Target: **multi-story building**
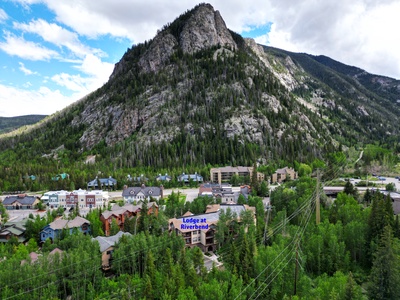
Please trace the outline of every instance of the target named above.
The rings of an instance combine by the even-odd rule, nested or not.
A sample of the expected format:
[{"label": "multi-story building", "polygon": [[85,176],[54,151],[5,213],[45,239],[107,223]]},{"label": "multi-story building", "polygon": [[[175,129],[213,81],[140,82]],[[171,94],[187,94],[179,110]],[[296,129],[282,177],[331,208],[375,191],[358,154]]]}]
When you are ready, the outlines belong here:
[{"label": "multi-story building", "polygon": [[[110,232],[111,225],[113,220],[115,220],[119,226],[120,230],[124,230],[124,224],[127,219],[133,218],[139,215],[141,210],[142,205],[138,205],[126,204],[122,206],[115,204],[110,211],[105,211],[101,214],[100,219],[103,224],[103,229],[106,236],[109,236]],[[148,215],[153,214],[158,215],[158,206],[156,202],[148,202],[147,206],[148,208]]]},{"label": "multi-story building", "polygon": [[228,208],[238,216],[238,222],[240,223],[239,217],[242,212],[248,210],[253,211],[254,221],[255,223],[255,208],[247,205],[225,204],[208,205],[206,212],[204,214],[194,215],[189,212],[178,218],[169,219],[169,228],[170,232],[173,232],[178,235],[182,236],[185,241],[186,246],[191,247],[198,246],[204,252],[217,250],[218,244],[215,238],[216,225],[219,220],[219,216],[222,211],[226,211]]},{"label": "multi-story building", "polygon": [[289,179],[294,180],[298,178],[298,173],[292,168],[284,167],[286,168],[278,169],[277,169],[275,173],[272,175],[271,179],[271,183],[280,183]]},{"label": "multi-story building", "polygon": [[107,191],[97,190],[90,191],[82,190],[76,190],[71,192],[62,190],[60,191],[52,191],[44,193],[42,198],[43,203],[47,204],[51,208],[56,208],[60,207],[67,208],[74,207],[77,205],[81,208],[101,208],[107,205],[109,196]]},{"label": "multi-story building", "polygon": [[[211,168],[210,173],[210,178],[212,182],[216,182],[217,183],[222,184],[222,182],[226,182],[230,181],[233,176],[236,175],[239,177],[251,177],[253,172],[253,167],[248,167],[240,166],[236,167],[226,166],[227,167],[215,168]],[[259,181],[263,181],[264,179],[264,175],[263,173],[257,172],[257,177]]]}]

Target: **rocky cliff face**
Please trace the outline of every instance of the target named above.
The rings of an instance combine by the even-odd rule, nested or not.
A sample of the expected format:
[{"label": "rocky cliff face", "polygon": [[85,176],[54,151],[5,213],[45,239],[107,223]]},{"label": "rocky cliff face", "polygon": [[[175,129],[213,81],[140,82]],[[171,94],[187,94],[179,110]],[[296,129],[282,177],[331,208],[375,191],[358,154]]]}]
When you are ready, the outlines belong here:
[{"label": "rocky cliff face", "polygon": [[[179,27],[177,32],[172,32],[167,28],[159,32],[151,42],[149,47],[139,60],[139,64],[141,71],[148,72],[156,72],[168,62],[172,54],[176,51],[178,46],[184,53],[192,54],[196,52],[210,47],[219,45],[233,50],[238,48],[219,12],[214,10],[210,4],[203,4],[194,9],[190,14],[190,17]],[[122,66],[125,62],[124,57],[121,62],[117,64],[111,77],[113,78],[123,70]]]}]

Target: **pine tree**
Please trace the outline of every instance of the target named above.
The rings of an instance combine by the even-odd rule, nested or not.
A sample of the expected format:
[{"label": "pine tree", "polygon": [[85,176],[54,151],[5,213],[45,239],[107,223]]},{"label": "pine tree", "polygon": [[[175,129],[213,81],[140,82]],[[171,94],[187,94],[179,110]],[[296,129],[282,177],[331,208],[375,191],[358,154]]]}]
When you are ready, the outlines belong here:
[{"label": "pine tree", "polygon": [[256,162],[254,162],[253,169],[251,176],[251,182],[252,194],[256,196],[259,192],[259,183],[257,173],[257,166]]},{"label": "pine tree", "polygon": [[384,300],[389,299],[397,299],[400,294],[400,280],[399,249],[394,244],[392,240],[392,231],[390,226],[386,226],[379,243],[378,249],[374,254],[374,258],[369,280],[368,293],[370,299]]}]

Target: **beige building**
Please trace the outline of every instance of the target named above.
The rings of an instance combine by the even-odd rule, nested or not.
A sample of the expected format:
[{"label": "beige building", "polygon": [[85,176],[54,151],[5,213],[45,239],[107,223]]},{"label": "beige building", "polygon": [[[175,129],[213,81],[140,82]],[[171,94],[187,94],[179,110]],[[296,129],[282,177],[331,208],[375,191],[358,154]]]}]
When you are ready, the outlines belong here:
[{"label": "beige building", "polygon": [[[251,177],[253,172],[253,167],[248,167],[240,166],[236,167],[226,166],[227,167],[216,168],[212,168],[210,171],[210,178],[212,182],[218,182],[220,185],[223,181],[224,182],[230,181],[233,176],[236,175],[240,177],[247,177],[245,176]],[[257,176],[259,181],[263,181],[264,179],[264,174],[259,172],[257,172]]]},{"label": "beige building", "polygon": [[282,182],[290,179],[293,180],[298,178],[298,173],[292,168],[284,167],[286,168],[279,169],[272,175],[271,179],[271,183],[280,183]]},{"label": "beige building", "polygon": [[[255,223],[255,207],[251,207],[247,205],[227,204],[216,204],[212,205],[208,205],[205,214],[193,215],[192,213],[188,212],[183,216],[179,218],[174,218],[169,220],[169,231],[181,236],[182,236],[187,247],[192,247],[197,246],[204,252],[217,250],[218,244],[215,235],[217,222],[218,222],[220,213],[229,209],[238,216],[244,211],[249,210],[253,212],[254,221]],[[238,218],[238,222],[240,223],[240,218]]]}]

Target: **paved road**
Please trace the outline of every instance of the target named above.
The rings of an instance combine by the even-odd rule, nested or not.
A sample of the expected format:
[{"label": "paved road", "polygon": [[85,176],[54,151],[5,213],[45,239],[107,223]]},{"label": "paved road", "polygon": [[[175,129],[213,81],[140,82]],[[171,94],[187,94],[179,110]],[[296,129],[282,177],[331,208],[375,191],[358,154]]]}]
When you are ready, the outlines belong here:
[{"label": "paved road", "polygon": [[[391,177],[385,177],[384,176],[385,180],[379,180],[369,181],[369,182],[378,184],[382,184],[385,186],[390,183],[394,183],[396,188],[397,189],[395,190],[400,192],[400,182],[398,179]],[[357,182],[362,181],[359,179],[350,179],[350,182],[354,184],[359,183]]]}]

